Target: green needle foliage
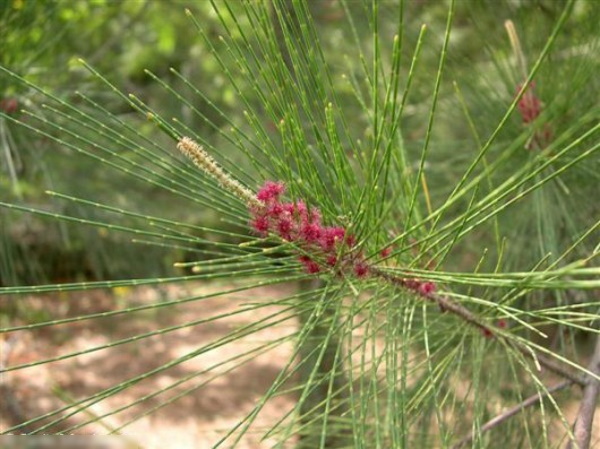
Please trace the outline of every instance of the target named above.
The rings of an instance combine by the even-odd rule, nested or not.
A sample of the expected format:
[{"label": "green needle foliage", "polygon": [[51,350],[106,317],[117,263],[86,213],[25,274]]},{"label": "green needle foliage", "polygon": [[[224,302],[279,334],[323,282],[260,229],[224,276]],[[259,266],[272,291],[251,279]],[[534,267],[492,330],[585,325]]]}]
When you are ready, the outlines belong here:
[{"label": "green needle foliage", "polygon": [[[599,372],[587,368],[590,342],[598,335],[599,245],[600,125],[597,8],[587,1],[505,3],[502,7],[450,1],[424,9],[415,2],[343,0],[317,3],[289,0],[231,2],[212,0],[174,19],[197,44],[186,61],[174,60],[142,73],[153,90],[134,92],[102,63],[78,62],[77,74],[84,84],[67,95],[8,60],[0,68],[0,86],[29,99],[18,112],[2,105],[1,126],[28,138],[56,164],[45,168],[62,189],[48,188],[45,203],[34,186],[2,201],[1,332],[8,339],[19,335],[75,337],[83,325],[107,330],[109,338],[90,338],[84,347],[0,365],[5,379],[65,363],[126,350],[134,370],[89,394],[56,390],[57,403],[0,430],[5,434],[127,433],[137,422],[198,394],[232,376],[243,376],[259,357],[279,357],[280,367],[241,418],[194,447],[402,448],[409,447],[563,447],[574,435],[565,408],[587,382],[600,381]],[[24,216],[58,232],[49,237],[76,246],[96,263],[80,282],[50,282],[41,265],[33,270],[12,229]],[[180,286],[177,296],[115,303],[104,309],[76,307],[84,292],[105,291],[114,294],[145,286]],[[135,360],[152,346],[210,326],[227,328],[143,365]],[[488,431],[486,421],[534,395],[543,399]],[[269,406],[290,395],[294,403],[269,421],[262,418]],[[200,61],[216,80],[212,89],[201,88]],[[181,319],[178,312],[190,304],[207,313]],[[35,315],[26,305],[37,294],[47,305]],[[59,313],[51,306],[54,299],[68,303],[69,314]],[[128,392],[146,384],[154,386],[135,398]],[[323,240],[328,231],[337,235],[328,247]],[[287,219],[275,206],[293,208]],[[17,144],[4,145],[8,160]],[[151,319],[152,331],[137,325]],[[129,332],[111,333],[119,325]]]}]

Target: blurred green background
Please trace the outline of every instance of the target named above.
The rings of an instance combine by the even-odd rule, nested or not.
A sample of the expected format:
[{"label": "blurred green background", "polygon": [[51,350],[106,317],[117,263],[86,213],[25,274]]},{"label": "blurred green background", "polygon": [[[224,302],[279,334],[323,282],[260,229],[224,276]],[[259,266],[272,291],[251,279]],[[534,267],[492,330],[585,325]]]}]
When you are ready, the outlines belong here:
[{"label": "blurred green background", "polygon": [[[177,117],[233,159],[232,146],[222,134],[228,125],[209,103],[216,105],[237,125],[248,128],[241,105],[237,104],[231,83],[209,54],[209,49],[183,11],[188,7],[202,24],[209,37],[217,41],[224,30],[209,1],[107,0],[53,1],[0,0],[0,64],[83,111],[92,108],[75,93],[80,92],[141,133],[157,141],[154,126],[141,115],[125,106],[77,62],[81,57],[122,90],[133,93],[167,118]],[[566,2],[557,0],[535,1],[457,1],[448,66],[444,78],[427,175],[434,207],[442,202],[478,149],[466,120],[462,116],[453,83],[457,83],[471,113],[479,136],[487,137],[509,106],[521,77],[511,58],[511,49],[503,24],[508,18],[516,23],[525,53],[535,59]],[[192,210],[168,192],[99,166],[98,162],[26,129],[0,116],[0,197],[4,202],[22,204],[62,214],[100,220],[109,218],[110,213],[54,199],[43,192],[50,190],[74,195],[121,208],[208,226],[228,226],[205,210]],[[174,273],[173,262],[189,258],[180,250],[131,243],[131,236],[0,209],[0,285],[11,285],[160,276]],[[372,35],[365,13],[371,2],[325,0],[308,2],[350,126],[358,139],[370,137],[369,120],[347,79],[361,75],[359,45],[365,57],[369,57]],[[418,154],[424,137],[449,1],[405,1],[405,69],[407,73],[421,24],[427,23],[428,33],[402,124],[404,144]],[[585,93],[574,90],[556,95],[565,80],[576,80],[579,85],[592,82],[590,65],[598,62],[588,61],[584,64],[544,64],[538,76],[538,94],[557,118],[553,123],[557,130],[595,100]],[[43,107],[40,92],[0,74],[0,107],[7,116],[29,121],[22,109],[45,115],[54,113]],[[594,29],[588,20],[595,2],[579,1],[557,48],[567,48],[594,35]],[[191,98],[206,120],[201,119],[152,79],[147,70],[174,86],[185,89],[170,67],[185,75],[207,99]],[[379,0],[380,31],[384,52],[391,48],[399,1]],[[502,142],[512,142],[524,129],[516,116],[495,145],[502,151]],[[230,1],[228,7],[241,10],[237,20],[244,21],[242,2]],[[593,178],[581,179],[581,189],[593,189]],[[266,119],[262,126],[276,134],[275,125]],[[481,243],[470,239],[475,258]],[[346,18],[346,9],[354,20],[355,34]],[[524,151],[514,161],[531,156]],[[235,83],[249,83],[241,75]],[[119,222],[127,225],[127,217],[120,217]],[[54,114],[52,120],[60,122],[60,115]],[[513,222],[517,213],[505,218]],[[173,144],[164,139],[165,148]]]}]

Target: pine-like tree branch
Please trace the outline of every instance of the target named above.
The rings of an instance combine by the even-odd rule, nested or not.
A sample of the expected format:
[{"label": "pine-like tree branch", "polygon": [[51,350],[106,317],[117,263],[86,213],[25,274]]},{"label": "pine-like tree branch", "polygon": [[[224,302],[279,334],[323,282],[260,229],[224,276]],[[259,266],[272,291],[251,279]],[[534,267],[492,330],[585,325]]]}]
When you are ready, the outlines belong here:
[{"label": "pine-like tree branch", "polygon": [[[495,327],[488,324],[465,307],[448,297],[435,292],[435,284],[420,280],[408,280],[387,272],[376,266],[368,264],[360,252],[356,253],[354,236],[348,235],[343,227],[323,227],[320,221],[321,214],[318,208],[312,208],[310,214],[304,202],[282,204],[279,200],[285,189],[284,183],[268,181],[256,195],[219,166],[211,156],[191,138],[181,137],[176,147],[199,168],[214,179],[225,189],[246,203],[252,215],[255,230],[265,236],[271,234],[277,235],[285,241],[291,241],[305,247],[306,252],[310,252],[323,246],[314,235],[329,234],[331,244],[323,255],[336,258],[329,263],[330,268],[345,267],[353,271],[353,275],[360,278],[368,276],[379,278],[397,287],[415,292],[420,298],[437,304],[442,311],[452,313],[471,325],[478,328],[491,337],[502,340],[506,344],[550,371],[581,386],[587,385],[585,379],[558,363],[536,352],[530,347],[503,334]],[[321,271],[321,266],[309,256],[299,258],[309,273],[315,274]],[[338,259],[336,253],[336,241],[346,252],[346,258]],[[291,208],[286,215],[285,208]],[[285,223],[285,229],[280,228]]]},{"label": "pine-like tree branch", "polygon": [[[507,344],[535,362],[566,379],[581,386],[585,386],[586,382],[583,377],[572,372],[564,366],[557,363],[541,354],[535,352],[529,347],[522,343],[508,338],[499,332],[499,329],[486,323],[465,307],[457,303],[448,297],[434,292],[422,293],[418,296],[438,305],[442,311],[449,312],[457,316],[471,325],[480,329],[488,335],[503,340]],[[385,272],[377,268],[371,268],[371,273],[395,285],[404,286],[405,282],[402,278]]]}]

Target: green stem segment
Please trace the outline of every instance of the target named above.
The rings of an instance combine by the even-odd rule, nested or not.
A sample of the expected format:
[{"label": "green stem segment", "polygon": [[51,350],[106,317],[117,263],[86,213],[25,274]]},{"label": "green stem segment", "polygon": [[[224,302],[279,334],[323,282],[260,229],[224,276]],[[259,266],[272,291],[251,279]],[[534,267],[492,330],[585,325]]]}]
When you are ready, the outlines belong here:
[{"label": "green stem segment", "polygon": [[[337,313],[329,305],[316,322],[311,318],[313,310],[302,309],[299,314],[301,328],[307,325],[311,328],[306,338],[301,341],[298,353],[300,358],[299,374],[304,398],[300,405],[300,437],[297,448],[302,449],[317,448],[332,449],[352,446],[352,432],[350,427],[345,425],[345,417],[349,411],[350,384],[343,365],[342,343],[339,337]],[[300,282],[300,289],[305,290],[320,291],[322,280],[309,280]],[[316,305],[319,298],[315,298]]]}]

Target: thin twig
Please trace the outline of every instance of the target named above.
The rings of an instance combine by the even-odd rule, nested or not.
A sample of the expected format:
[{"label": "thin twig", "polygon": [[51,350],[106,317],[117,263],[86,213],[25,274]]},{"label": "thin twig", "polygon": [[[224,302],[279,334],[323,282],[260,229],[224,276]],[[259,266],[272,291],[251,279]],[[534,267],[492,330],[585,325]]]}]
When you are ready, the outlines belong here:
[{"label": "thin twig", "polygon": [[[583,396],[573,429],[574,440],[569,441],[566,447],[568,449],[588,449],[590,444],[592,429],[599,393],[600,395],[600,381],[596,378],[588,375],[586,379],[586,384],[583,390]],[[600,375],[600,335],[597,335],[594,352],[588,368],[590,372],[596,375]]]},{"label": "thin twig", "polygon": [[[581,386],[586,386],[586,380],[572,371],[541,354],[534,352],[534,350],[522,343],[509,338],[501,333],[496,327],[488,324],[478,317],[465,307],[454,301],[450,298],[433,292],[426,294],[422,294],[419,296],[438,305],[442,311],[449,312],[459,317],[464,321],[480,329],[487,334],[502,340],[525,356],[531,359],[536,363],[572,382]],[[405,282],[402,278],[373,267],[370,272],[376,276],[386,280],[391,283],[396,285],[403,286]]]},{"label": "thin twig", "polygon": [[[566,380],[543,392],[539,392],[529,397],[520,403],[493,418],[484,424],[479,430],[478,435],[480,435],[500,425],[505,421],[519,413],[525,409],[539,403],[542,399],[570,386],[574,384],[571,380]],[[458,449],[472,442],[475,436],[475,431],[473,431],[452,447],[452,449]]]}]

